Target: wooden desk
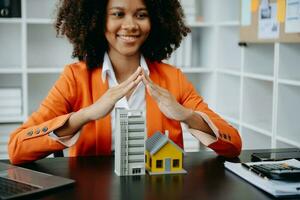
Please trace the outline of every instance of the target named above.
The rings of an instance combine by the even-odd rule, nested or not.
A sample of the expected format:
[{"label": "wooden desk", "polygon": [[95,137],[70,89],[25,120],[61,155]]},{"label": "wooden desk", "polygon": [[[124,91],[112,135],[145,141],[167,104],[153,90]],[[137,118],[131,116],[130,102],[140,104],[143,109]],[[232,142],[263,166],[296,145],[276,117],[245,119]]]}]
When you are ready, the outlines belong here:
[{"label": "wooden desk", "polygon": [[[172,199],[202,199],[225,200],[260,200],[273,199],[273,197],[256,188],[240,178],[225,170],[223,165],[224,159],[216,156],[214,152],[196,152],[194,153],[187,153],[184,159],[184,167],[189,173],[185,175],[165,175],[149,176],[149,175],[134,177],[119,177],[114,174],[114,161],[113,157],[89,157],[67,158],[48,158],[30,164],[22,165],[24,167],[39,171],[69,178],[76,180],[76,184],[70,187],[63,188],[38,195],[32,198],[49,199],[61,199],[65,200],[70,199],[74,200],[79,199],[89,200],[94,199],[125,199],[123,200],[142,199],[152,200],[159,199],[165,200]],[[242,161],[249,161],[251,153],[255,151],[243,151],[239,159]]]}]

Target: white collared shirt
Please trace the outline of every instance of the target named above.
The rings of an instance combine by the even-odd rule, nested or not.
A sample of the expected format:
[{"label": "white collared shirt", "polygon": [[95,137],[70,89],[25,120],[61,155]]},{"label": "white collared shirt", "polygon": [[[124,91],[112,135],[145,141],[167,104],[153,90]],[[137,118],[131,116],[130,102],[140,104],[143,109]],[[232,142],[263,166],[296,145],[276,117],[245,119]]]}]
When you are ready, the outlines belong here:
[{"label": "white collared shirt", "polygon": [[[111,117],[112,137],[112,150],[114,150],[114,147],[115,127],[116,118],[115,113],[115,108],[123,108],[133,110],[142,110],[146,112],[145,89],[145,85],[141,82],[140,82],[135,89],[127,101],[126,96],[122,98],[116,103],[114,108],[111,113]],[[107,53],[105,53],[104,58],[104,60],[102,68],[102,80],[105,81],[107,77],[108,81],[109,88],[111,88],[119,84],[116,79],[116,77],[109,57]],[[142,55],[140,61],[140,65],[148,76],[150,72],[145,59]]]},{"label": "white collared shirt", "polygon": [[[122,108],[134,110],[143,110],[145,115],[146,115],[146,111],[145,90],[145,86],[141,81],[134,90],[128,100],[127,101],[126,96],[125,96],[118,101],[113,109],[110,114],[111,114],[112,139],[112,147],[111,145],[112,150],[114,150],[115,132],[115,125],[116,119],[115,112],[115,108]],[[115,73],[113,69],[112,64],[109,57],[107,53],[105,53],[102,68],[102,72],[101,76],[104,83],[106,79],[108,79],[108,83],[110,89],[111,88],[119,84],[116,79]],[[55,134],[52,132],[48,135],[62,144],[68,147],[70,147],[75,144],[79,137],[80,133],[80,131],[73,136],[59,137]],[[144,57],[142,55],[140,58],[140,65],[148,76],[150,74],[148,66]]]}]

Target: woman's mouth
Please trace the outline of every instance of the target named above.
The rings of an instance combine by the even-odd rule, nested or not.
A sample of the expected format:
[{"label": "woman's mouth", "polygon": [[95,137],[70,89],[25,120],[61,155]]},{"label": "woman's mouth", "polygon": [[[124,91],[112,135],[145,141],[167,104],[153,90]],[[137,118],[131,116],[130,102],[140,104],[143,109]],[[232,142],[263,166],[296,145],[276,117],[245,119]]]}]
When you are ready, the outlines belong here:
[{"label": "woman's mouth", "polygon": [[127,43],[131,43],[136,41],[137,40],[139,36],[137,35],[117,35],[118,37],[119,38],[123,41]]}]

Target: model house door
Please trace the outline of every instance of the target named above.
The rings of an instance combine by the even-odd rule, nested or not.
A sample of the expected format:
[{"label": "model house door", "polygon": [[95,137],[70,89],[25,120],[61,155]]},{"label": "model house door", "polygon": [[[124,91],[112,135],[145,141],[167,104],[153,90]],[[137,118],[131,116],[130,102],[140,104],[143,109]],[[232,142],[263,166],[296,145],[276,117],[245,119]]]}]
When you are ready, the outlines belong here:
[{"label": "model house door", "polygon": [[165,171],[171,171],[171,159],[170,158],[166,158],[165,161]]}]

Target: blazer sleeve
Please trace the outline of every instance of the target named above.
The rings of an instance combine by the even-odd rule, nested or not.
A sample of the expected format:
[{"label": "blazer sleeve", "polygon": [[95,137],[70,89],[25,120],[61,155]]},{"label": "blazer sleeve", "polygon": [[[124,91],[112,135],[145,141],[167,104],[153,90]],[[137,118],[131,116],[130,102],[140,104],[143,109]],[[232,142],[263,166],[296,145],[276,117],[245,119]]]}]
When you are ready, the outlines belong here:
[{"label": "blazer sleeve", "polygon": [[73,72],[70,66],[67,66],[54,85],[49,92],[46,98],[42,102],[38,110],[31,115],[26,122],[10,134],[8,146],[9,157],[12,164],[18,164],[32,161],[43,158],[56,151],[62,150],[66,147],[49,136],[48,134],[54,130],[62,126],[68,120],[72,113],[72,106],[74,102],[76,94],[76,83]]},{"label": "blazer sleeve", "polygon": [[[213,124],[208,124],[213,130],[217,138],[213,142],[208,145],[208,147],[215,151],[218,154],[227,157],[235,157],[239,155],[241,151],[242,143],[241,138],[237,130],[229,124],[218,115],[209,108],[207,104],[203,100],[203,99],[197,92],[192,84],[187,79],[183,73],[178,69],[178,74],[180,93],[180,103],[185,107],[204,114],[203,116],[207,116],[212,123]],[[207,122],[209,120],[203,119]]]}]

